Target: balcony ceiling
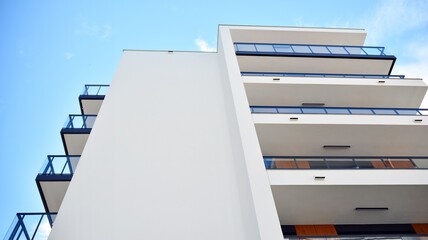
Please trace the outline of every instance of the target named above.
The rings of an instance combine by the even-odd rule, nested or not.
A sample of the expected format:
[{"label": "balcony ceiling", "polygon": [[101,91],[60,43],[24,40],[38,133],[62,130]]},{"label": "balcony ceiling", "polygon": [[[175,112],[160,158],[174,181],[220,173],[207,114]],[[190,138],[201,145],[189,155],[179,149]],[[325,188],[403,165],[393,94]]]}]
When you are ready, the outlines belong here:
[{"label": "balcony ceiling", "polygon": [[40,183],[41,193],[44,198],[46,206],[48,207],[48,211],[53,212],[58,212],[64,197],[69,185],[70,181],[41,181]]},{"label": "balcony ceiling", "polygon": [[339,74],[362,74],[385,75],[390,74],[395,60],[386,58],[385,59],[359,58],[325,57],[277,56],[249,56],[239,55],[237,57],[241,73],[242,72],[277,72],[314,73]]},{"label": "balcony ceiling", "polygon": [[[396,116],[374,115],[341,115],[309,114],[253,114],[253,118],[262,152],[264,156],[428,156],[428,120],[426,116]],[[344,149],[326,149],[322,147],[325,145],[350,145],[350,148]],[[413,119],[423,119],[423,123],[415,123]],[[290,120],[290,117],[297,117],[299,120]]]},{"label": "balcony ceiling", "polygon": [[80,99],[81,111],[82,114],[93,115],[98,115],[100,109],[103,102],[103,99],[99,99],[93,98],[95,99]]},{"label": "balcony ceiling", "polygon": [[372,107],[419,108],[427,89],[426,85],[422,80],[394,79],[395,80],[381,79],[386,83],[378,83],[379,79],[357,79],[335,78],[292,77],[284,77],[279,80],[274,81],[272,77],[243,77],[249,104],[253,106],[301,106],[302,103],[323,103],[327,106],[332,107]]},{"label": "balcony ceiling", "polygon": [[[272,186],[272,189],[281,225],[327,224],[378,224],[401,223],[424,223],[428,222],[428,204],[425,203],[428,196],[428,186],[401,186],[394,186]],[[386,211],[356,211],[355,207],[386,207],[390,209]]]}]

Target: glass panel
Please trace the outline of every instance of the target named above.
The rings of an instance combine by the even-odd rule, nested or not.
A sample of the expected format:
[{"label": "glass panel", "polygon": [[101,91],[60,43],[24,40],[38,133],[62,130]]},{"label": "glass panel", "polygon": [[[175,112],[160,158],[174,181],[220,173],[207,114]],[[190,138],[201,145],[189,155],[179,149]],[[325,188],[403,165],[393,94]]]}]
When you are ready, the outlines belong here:
[{"label": "glass panel", "polygon": [[331,46],[328,46],[328,50],[329,49],[331,53],[336,54],[348,54],[344,48],[343,47],[333,46],[335,47]]},{"label": "glass panel", "polygon": [[86,126],[86,128],[93,128],[94,123],[96,119],[96,116],[86,116],[86,122],[85,120]]},{"label": "glass panel", "polygon": [[275,52],[275,51],[272,45],[264,44],[257,44],[255,45],[258,52]]},{"label": "glass panel", "polygon": [[404,115],[420,115],[417,110],[395,110],[399,113],[397,114]]},{"label": "glass panel", "polygon": [[390,115],[397,115],[397,114],[394,110],[388,109],[374,109],[372,110],[376,113],[374,114]]},{"label": "glass panel", "polygon": [[42,220],[34,238],[34,240],[44,240],[48,239],[49,233],[50,235],[51,228],[50,224],[46,215],[45,215]]},{"label": "glass panel", "polygon": [[309,166],[309,168],[320,169],[326,169],[327,167],[326,163],[325,163],[324,159],[315,158],[313,159],[297,159],[298,162],[299,168],[300,168],[300,163],[306,162]]},{"label": "glass panel", "polygon": [[367,114],[371,115],[374,114],[371,109],[349,109],[352,114]]},{"label": "glass panel", "polygon": [[372,55],[381,55],[381,53],[378,48],[367,47],[363,47],[364,50],[367,54]]},{"label": "glass panel", "polygon": [[238,51],[251,52],[256,52],[256,48],[255,48],[254,44],[236,44]]},{"label": "glass panel", "polygon": [[366,55],[362,50],[360,47],[345,47],[346,49],[349,53],[350,54],[362,55]]},{"label": "glass panel", "polygon": [[253,111],[251,112],[256,113],[277,113],[277,109],[275,108],[263,107],[265,108],[252,108]]},{"label": "glass panel", "polygon": [[328,47],[322,46],[310,46],[311,50],[315,53],[325,54],[329,54],[330,53],[327,48]]},{"label": "glass panel", "polygon": [[274,167],[273,163],[272,158],[264,158],[264,160],[265,168],[268,169],[274,168]]},{"label": "glass panel", "polygon": [[428,110],[419,110],[420,114],[423,115],[428,115]]},{"label": "glass panel", "polygon": [[302,112],[301,108],[278,108],[278,113],[287,114],[298,114],[302,113]]},{"label": "glass panel", "polygon": [[327,113],[330,114],[349,114],[351,113],[347,110],[349,109],[342,109],[338,108],[340,109],[326,109]]},{"label": "glass panel", "polygon": [[108,86],[102,86],[99,90],[98,95],[106,95],[109,88]]},{"label": "glass panel", "polygon": [[329,168],[336,169],[350,169],[355,168],[357,167],[353,161],[351,160],[353,159],[339,159],[333,158],[335,159],[330,159],[326,158],[327,163],[329,167]]},{"label": "glass panel", "polygon": [[297,168],[296,162],[291,158],[273,158],[275,166],[275,168],[280,169],[292,169]]},{"label": "glass panel", "polygon": [[388,168],[395,168],[402,169],[415,168],[414,164],[408,159],[404,158],[402,159],[384,159],[384,161]]},{"label": "glass panel", "polygon": [[325,114],[326,112],[327,111],[323,108],[302,108],[303,113],[310,114]]},{"label": "glass panel", "polygon": [[274,49],[275,47],[276,52],[288,53],[292,53],[294,52],[290,45],[273,45]]},{"label": "glass panel", "polygon": [[416,165],[419,168],[428,168],[428,159],[412,159],[412,160]]},{"label": "glass panel", "polygon": [[355,159],[355,161],[358,166],[358,168],[363,169],[367,169],[382,168],[386,168],[381,160],[382,159],[358,159],[359,158]]},{"label": "glass panel", "polygon": [[295,53],[312,53],[308,46],[292,46],[293,50],[294,48]]}]

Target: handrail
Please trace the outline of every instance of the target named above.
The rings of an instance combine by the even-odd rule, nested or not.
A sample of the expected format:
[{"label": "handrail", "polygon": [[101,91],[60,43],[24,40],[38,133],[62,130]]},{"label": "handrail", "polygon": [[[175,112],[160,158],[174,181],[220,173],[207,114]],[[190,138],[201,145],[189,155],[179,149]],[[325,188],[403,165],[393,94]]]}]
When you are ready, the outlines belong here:
[{"label": "handrail", "polygon": [[101,96],[106,95],[106,93],[110,85],[106,84],[85,84],[85,87],[83,92],[82,95],[90,95]]},{"label": "handrail", "polygon": [[319,107],[314,105],[314,107],[306,106],[308,107],[292,106],[250,106],[251,113],[280,114],[330,114],[369,115],[411,115],[424,116],[428,115],[428,109],[410,108],[378,108],[356,107]]},{"label": "handrail", "polygon": [[70,174],[70,175],[74,174],[74,171],[80,158],[80,155],[48,155],[46,160],[42,167],[42,168],[39,172],[39,174],[46,175],[57,175]]},{"label": "handrail", "polygon": [[[405,75],[388,75],[360,74],[336,74],[314,73],[287,73],[265,72],[241,72],[242,77],[243,76],[261,76],[282,77],[312,77],[333,78],[359,78],[380,79],[405,79]],[[423,80],[419,78],[417,79],[411,79],[414,80]]]},{"label": "handrail", "polygon": [[29,240],[36,239],[47,239],[49,234],[57,213],[17,213],[14,220],[4,238],[4,240],[25,239]]},{"label": "handrail", "polygon": [[263,158],[267,169],[428,169],[428,156],[424,157],[420,156],[346,156],[264,156]]},{"label": "handrail", "polygon": [[308,55],[331,56],[370,57],[395,58],[393,55],[385,54],[385,47],[371,46],[356,46],[334,45],[326,45],[304,44],[287,44],[265,43],[252,43],[236,42],[234,43],[236,54],[239,55],[252,54],[261,55]]},{"label": "handrail", "polygon": [[284,236],[284,240],[304,240],[308,239],[331,240],[369,240],[367,239],[376,240],[423,240],[427,239],[428,235],[428,234],[388,234],[380,235],[369,234],[365,235],[352,235],[324,236],[318,236],[320,235],[314,236]]},{"label": "handrail", "polygon": [[88,129],[92,128],[97,116],[98,115],[90,114],[86,115],[76,114],[70,114],[68,117],[64,126],[64,128],[69,129],[77,129],[75,128],[82,129]]}]

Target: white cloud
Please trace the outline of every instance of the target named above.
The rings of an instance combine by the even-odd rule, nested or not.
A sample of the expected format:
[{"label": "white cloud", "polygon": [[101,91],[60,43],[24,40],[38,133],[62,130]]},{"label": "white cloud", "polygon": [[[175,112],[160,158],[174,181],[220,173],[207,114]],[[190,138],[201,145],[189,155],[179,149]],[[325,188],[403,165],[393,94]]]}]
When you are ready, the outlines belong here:
[{"label": "white cloud", "polygon": [[64,53],[64,56],[66,60],[69,60],[74,57],[74,53],[69,52],[65,52],[67,53]]},{"label": "white cloud", "polygon": [[109,37],[111,33],[111,26],[108,24],[104,24],[103,29],[101,36],[102,39],[105,39]]},{"label": "white cloud", "polygon": [[91,24],[86,22],[82,22],[79,27],[74,32],[78,35],[82,35],[86,36],[95,37],[102,39],[106,39],[110,37],[112,30],[112,29],[111,25],[107,24],[102,25],[102,26],[98,24]]},{"label": "white cloud", "polygon": [[384,38],[389,38],[415,28],[428,24],[428,1],[424,0],[383,0],[375,11],[369,16],[365,17],[365,20],[362,21],[362,25],[365,26],[369,34],[367,41],[371,44],[376,44]]},{"label": "white cloud", "polygon": [[206,41],[201,38],[197,38],[195,41],[195,43],[198,47],[200,51],[207,52],[216,52],[216,48],[214,47],[209,46],[209,45]]}]

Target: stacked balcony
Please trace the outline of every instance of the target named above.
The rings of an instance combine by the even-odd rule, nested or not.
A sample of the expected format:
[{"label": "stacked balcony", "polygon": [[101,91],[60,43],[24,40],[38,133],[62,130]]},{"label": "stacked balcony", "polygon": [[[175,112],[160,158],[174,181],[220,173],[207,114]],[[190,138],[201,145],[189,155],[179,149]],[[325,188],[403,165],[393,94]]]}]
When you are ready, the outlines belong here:
[{"label": "stacked balcony", "polygon": [[[255,35],[257,31],[249,28],[248,30],[232,30],[232,36],[236,55],[257,135],[271,187],[284,236],[292,238],[304,237],[327,238],[350,234],[334,230],[334,226],[378,229],[373,231],[357,231],[352,234],[367,236],[380,233],[383,225],[388,229],[395,224],[404,224],[409,231],[394,231],[384,230],[383,234],[392,234],[400,239],[399,234],[428,234],[428,206],[425,202],[428,196],[428,110],[419,108],[428,88],[421,79],[391,74],[396,58],[387,52],[384,47],[371,47],[363,46],[365,35],[363,31],[346,31],[326,30],[321,33],[317,30],[301,29],[281,32],[267,28],[259,31],[257,37],[251,37],[250,31]],[[315,226],[321,229],[318,233],[310,230]]]},{"label": "stacked balcony", "polygon": [[85,85],[84,91],[79,97],[79,101],[81,109],[81,114],[70,114],[60,132],[64,148],[65,155],[48,155],[41,169],[36,177],[36,183],[45,209],[45,213],[18,213],[16,217],[4,239],[47,239],[53,223],[74,174],[90,133],[94,125],[97,116],[108,89],[109,85],[92,85]]}]

